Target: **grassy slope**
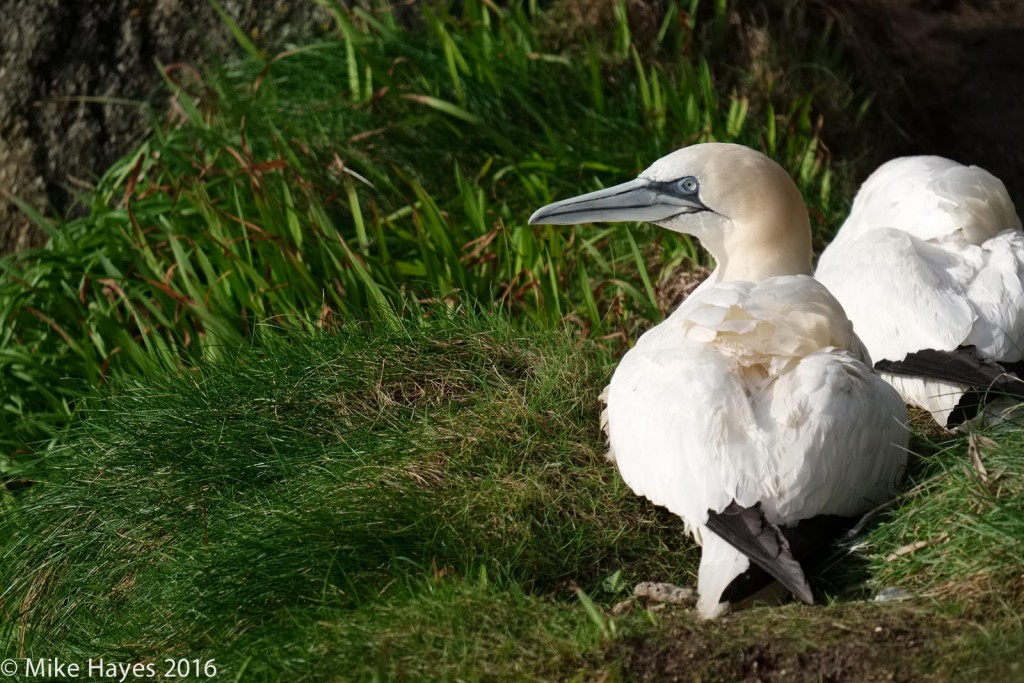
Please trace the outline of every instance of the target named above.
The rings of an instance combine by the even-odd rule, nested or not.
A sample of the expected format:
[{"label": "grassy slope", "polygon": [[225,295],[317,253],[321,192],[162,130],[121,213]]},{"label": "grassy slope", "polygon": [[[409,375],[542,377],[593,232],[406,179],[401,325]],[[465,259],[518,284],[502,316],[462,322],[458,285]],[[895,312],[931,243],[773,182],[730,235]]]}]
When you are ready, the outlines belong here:
[{"label": "grassy slope", "polygon": [[[1024,505],[1020,439],[986,454],[993,485],[979,490],[965,470],[964,442],[951,446],[918,472],[928,493],[888,515],[838,573],[854,574],[866,562],[878,586],[898,585],[920,596],[909,603],[873,605],[846,598],[829,607],[756,609],[705,627],[681,610],[650,613],[638,605],[622,617],[609,615],[624,586],[650,579],[692,584],[697,556],[677,520],[632,495],[604,460],[595,417],[609,357],[560,333],[518,330],[500,318],[457,316],[399,328],[348,324],[334,334],[260,335],[261,342],[200,365],[191,373],[116,384],[114,393],[89,399],[83,419],[50,455],[52,479],[31,489],[0,527],[10,541],[0,559],[0,575],[11,578],[2,598],[2,656],[161,660],[162,656],[215,657],[223,672],[270,678],[547,678],[598,675],[659,678],[680,670],[717,680],[789,670],[861,681],[891,673],[899,680],[947,679],[949,672],[1006,665],[981,654],[1013,652]],[[943,530],[952,540],[887,562],[889,552]],[[574,593],[577,586],[597,604],[592,614]],[[965,514],[979,505],[990,514]]]},{"label": "grassy slope", "polygon": [[[524,226],[529,209],[559,195],[621,180],[667,149],[697,139],[738,139],[772,151],[796,174],[820,228],[834,222],[842,204],[832,199],[833,169],[817,143],[809,97],[723,96],[712,86],[725,81],[693,53],[693,24],[681,3],[653,42],[636,49],[621,17],[611,34],[563,54],[546,54],[544,33],[520,10],[504,18],[468,3],[471,19],[440,18],[418,34],[397,33],[385,15],[338,23],[341,39],[270,59],[256,52],[221,73],[178,82],[173,120],[100,182],[88,217],[62,226],[49,249],[9,258],[0,285],[4,439],[9,449],[62,426],[72,408],[84,412],[33,464],[38,483],[14,501],[5,491],[0,527],[1,624],[7,656],[217,657],[225,671],[267,677],[529,678],[666,675],[682,671],[710,680],[800,671],[810,679],[945,678],[948,670],[1008,676],[1023,640],[1016,616],[1024,526],[1021,437],[999,433],[981,447],[989,481],[970,473],[964,439],[927,445],[908,485],[922,484],[822,586],[849,600],[865,576],[930,596],[902,606],[840,602],[827,609],[754,610],[705,627],[681,610],[610,617],[623,579],[691,582],[696,555],[675,520],[632,497],[600,456],[596,398],[612,361],[608,348],[492,318],[448,317],[425,298],[452,293],[503,306],[540,327],[562,322],[588,335],[629,334],[658,316],[654,289],[693,249],[687,242],[622,230],[563,232]],[[253,322],[268,319],[307,331],[271,335]],[[888,560],[889,554],[922,539],[931,544]],[[154,350],[195,364],[156,363]],[[313,332],[319,322],[341,325],[335,335]],[[350,171],[376,183],[371,193]],[[391,305],[409,315],[398,324]]]},{"label": "grassy slope", "polygon": [[[490,657],[495,667],[545,667],[558,651],[574,653],[595,642],[597,632],[582,613],[541,596],[565,596],[573,581],[593,592],[617,569],[634,578],[656,575],[688,583],[695,555],[675,518],[654,513],[634,497],[603,460],[594,417],[604,358],[553,333],[518,333],[496,318],[434,322],[417,331],[350,325],[331,335],[273,338],[187,375],[121,385],[112,397],[90,399],[85,420],[51,454],[54,476],[19,505],[16,537],[0,562],[2,576],[17,577],[3,599],[9,654],[19,651],[77,657],[92,653],[138,659],[170,652],[215,658],[234,671],[251,657],[250,670],[294,669],[293,673],[341,672],[357,661],[372,669],[380,658],[408,672],[422,666],[473,667]],[[538,652],[522,657],[534,639]]]}]

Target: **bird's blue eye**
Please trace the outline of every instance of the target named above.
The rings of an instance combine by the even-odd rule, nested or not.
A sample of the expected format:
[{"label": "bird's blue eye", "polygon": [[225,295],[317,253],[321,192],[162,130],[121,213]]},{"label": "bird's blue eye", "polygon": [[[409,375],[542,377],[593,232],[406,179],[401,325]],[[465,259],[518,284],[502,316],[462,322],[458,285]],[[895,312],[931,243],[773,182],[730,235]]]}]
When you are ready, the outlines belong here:
[{"label": "bird's blue eye", "polygon": [[693,194],[697,192],[699,188],[699,184],[696,178],[689,176],[677,181],[677,188],[681,191],[687,194]]}]

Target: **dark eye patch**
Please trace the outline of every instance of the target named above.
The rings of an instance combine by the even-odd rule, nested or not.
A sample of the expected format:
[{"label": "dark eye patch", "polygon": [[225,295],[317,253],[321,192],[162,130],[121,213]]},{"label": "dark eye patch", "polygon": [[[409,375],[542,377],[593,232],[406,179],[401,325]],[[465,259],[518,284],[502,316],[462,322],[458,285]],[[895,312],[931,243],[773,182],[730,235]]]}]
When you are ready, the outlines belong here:
[{"label": "dark eye patch", "polygon": [[699,211],[711,211],[699,197],[700,182],[693,176],[686,176],[675,180],[667,181],[651,181],[649,185],[650,189],[661,195],[678,198],[685,201],[686,205],[698,211],[686,211],[682,213],[693,213]]}]

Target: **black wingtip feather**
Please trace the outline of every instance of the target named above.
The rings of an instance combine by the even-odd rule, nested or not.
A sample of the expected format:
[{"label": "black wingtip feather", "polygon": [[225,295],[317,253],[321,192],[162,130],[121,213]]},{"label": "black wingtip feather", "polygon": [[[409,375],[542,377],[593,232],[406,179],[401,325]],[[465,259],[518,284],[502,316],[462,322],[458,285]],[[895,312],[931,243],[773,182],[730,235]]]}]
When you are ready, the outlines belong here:
[{"label": "black wingtip feather", "polygon": [[946,427],[953,428],[976,416],[992,398],[1010,396],[1024,400],[1024,381],[1019,376],[1024,369],[1024,363],[999,363],[979,356],[974,346],[963,346],[953,351],[923,350],[909,354],[901,361],[882,360],[875,364],[876,370],[897,374],[958,383],[971,387],[960,399],[947,420]]},{"label": "black wingtip feather", "polygon": [[721,602],[737,603],[753,595],[771,583],[773,578],[777,580],[803,602],[813,605],[813,596],[806,578],[806,570],[814,567],[825,554],[821,552],[854,526],[858,519],[829,515],[822,515],[801,521],[794,526],[780,527],[767,521],[759,503],[746,509],[734,502],[720,512],[709,511],[707,527],[752,560],[751,567],[731,581],[720,597]]},{"label": "black wingtip feather", "polygon": [[979,390],[995,393],[1012,395],[1024,398],[1024,381],[1010,372],[1021,364],[1001,364],[979,356],[974,346],[963,346],[953,351],[923,350],[909,354],[901,361],[879,360],[875,365],[876,370],[897,374],[960,383]]},{"label": "black wingtip feather", "polygon": [[766,519],[759,503],[745,509],[734,502],[720,512],[710,510],[706,527],[737,549],[778,581],[803,602],[813,605],[813,596],[800,563],[792,555],[788,542],[780,528]]}]

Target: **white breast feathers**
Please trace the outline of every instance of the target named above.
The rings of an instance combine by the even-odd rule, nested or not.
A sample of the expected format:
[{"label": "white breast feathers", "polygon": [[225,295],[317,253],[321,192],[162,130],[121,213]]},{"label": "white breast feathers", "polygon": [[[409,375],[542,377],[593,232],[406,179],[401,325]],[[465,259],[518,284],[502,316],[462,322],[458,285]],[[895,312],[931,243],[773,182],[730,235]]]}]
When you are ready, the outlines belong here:
[{"label": "white breast feathers", "polygon": [[624,480],[637,492],[680,515],[692,529],[705,524],[708,509],[722,510],[733,500],[744,507],[761,502],[770,522],[787,523],[821,514],[854,515],[885,499],[892,491],[905,458],[905,411],[898,396],[870,371],[870,362],[836,300],[818,283],[808,276],[783,276],[756,284],[740,282],[717,284],[697,292],[665,321],[646,333],[620,363],[608,389],[609,441]]}]

